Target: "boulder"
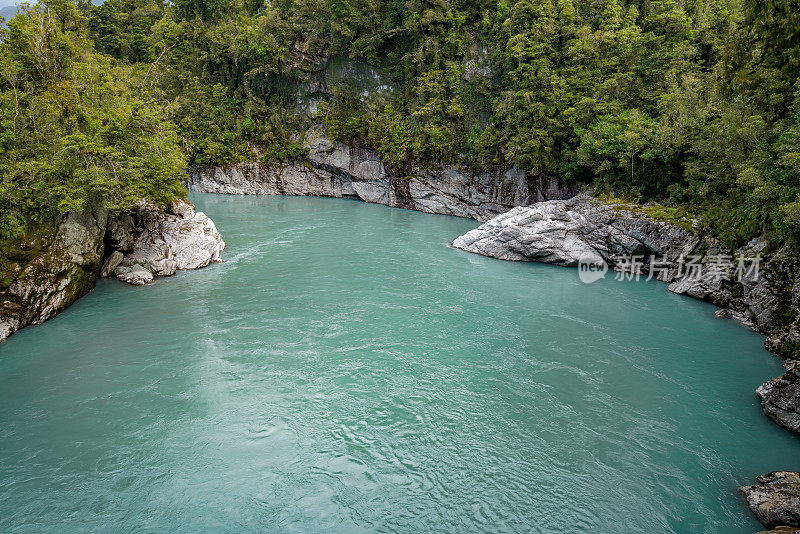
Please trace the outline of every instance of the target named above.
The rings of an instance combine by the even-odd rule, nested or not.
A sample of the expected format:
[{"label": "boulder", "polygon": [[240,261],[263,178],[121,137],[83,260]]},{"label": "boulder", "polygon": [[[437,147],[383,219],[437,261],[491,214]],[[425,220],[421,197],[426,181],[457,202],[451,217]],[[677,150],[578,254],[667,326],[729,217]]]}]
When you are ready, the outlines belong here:
[{"label": "boulder", "polygon": [[786,374],[762,384],[755,392],[760,399],[765,414],[777,424],[794,432],[800,432],[800,361],[796,360],[785,361]]},{"label": "boulder", "polygon": [[179,270],[190,270],[205,267],[211,263],[220,261],[225,244],[211,219],[201,212],[196,212],[194,206],[186,201],[180,200],[174,202],[166,213],[160,211],[151,206],[143,205],[135,215],[137,235],[132,250],[124,256],[114,269],[114,275],[122,281],[136,285],[148,284],[155,276],[170,276]]},{"label": "boulder", "polygon": [[148,270],[137,264],[130,267],[118,267],[114,272],[114,274],[119,280],[132,285],[145,285],[151,282],[154,278],[153,274]]},{"label": "boulder", "polygon": [[744,497],[750,509],[762,524],[769,529],[773,529],[777,527],[800,527],[800,473],[794,472],[777,471],[756,477],[757,484],[741,488],[740,491]]}]

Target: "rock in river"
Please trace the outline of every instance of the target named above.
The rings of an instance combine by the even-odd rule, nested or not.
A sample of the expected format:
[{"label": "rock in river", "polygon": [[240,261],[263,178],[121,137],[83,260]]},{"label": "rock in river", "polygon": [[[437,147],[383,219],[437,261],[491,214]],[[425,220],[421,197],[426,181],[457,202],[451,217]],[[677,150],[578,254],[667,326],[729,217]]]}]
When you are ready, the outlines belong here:
[{"label": "rock in river", "polygon": [[764,526],[771,529],[780,526],[793,527],[800,527],[800,473],[795,472],[777,471],[756,477],[757,484],[740,489],[750,509]]},{"label": "rock in river", "polygon": [[120,280],[135,285],[143,285],[149,283],[156,276],[170,276],[179,270],[197,269],[220,261],[225,244],[211,219],[201,212],[196,212],[193,205],[187,201],[179,200],[172,203],[168,212],[163,213],[145,206],[135,215],[136,223],[136,237],[130,252],[124,253],[121,260],[115,254],[122,251],[115,251],[107,260],[109,267],[115,263],[113,271],[104,267],[104,274],[112,274]]},{"label": "rock in river", "polygon": [[795,432],[800,432],[800,361],[796,360],[785,361],[786,374],[762,384],[756,391],[766,415],[777,424]]}]

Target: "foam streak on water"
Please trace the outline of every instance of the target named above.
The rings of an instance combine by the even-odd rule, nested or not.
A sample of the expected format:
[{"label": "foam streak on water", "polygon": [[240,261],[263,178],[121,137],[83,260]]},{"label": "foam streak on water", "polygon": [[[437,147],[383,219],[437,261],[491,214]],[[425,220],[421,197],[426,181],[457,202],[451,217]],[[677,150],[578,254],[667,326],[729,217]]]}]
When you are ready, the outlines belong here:
[{"label": "foam streak on water", "polygon": [[77,531],[456,532],[753,532],[758,527],[735,490],[768,470],[800,468],[800,443],[763,416],[753,391],[758,384],[780,373],[779,361],[761,348],[762,338],[732,323],[714,319],[711,306],[668,293],[664,284],[605,281],[583,286],[574,270],[493,260],[451,249],[446,244],[478,223],[335,199],[195,195],[198,207],[212,217],[228,243],[225,263],[137,288],[109,280],[53,321],[18,333],[0,348],[0,532]]}]

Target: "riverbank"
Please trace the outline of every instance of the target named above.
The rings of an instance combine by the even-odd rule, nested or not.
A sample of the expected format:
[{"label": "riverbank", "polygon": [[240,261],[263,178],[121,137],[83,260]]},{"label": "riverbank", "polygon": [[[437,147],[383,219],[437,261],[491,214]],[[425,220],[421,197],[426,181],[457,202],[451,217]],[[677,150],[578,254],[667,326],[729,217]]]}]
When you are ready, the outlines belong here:
[{"label": "riverbank", "polygon": [[[714,304],[719,318],[732,319],[766,336],[765,347],[785,360],[795,360],[800,342],[800,283],[798,259],[787,249],[770,252],[765,240],[755,240],[736,251],[729,251],[718,241],[694,228],[692,221],[667,222],[655,218],[642,208],[622,203],[607,203],[551,182],[547,188],[533,187],[528,179],[512,173],[499,176],[471,176],[452,169],[441,170],[432,189],[432,171],[401,179],[390,176],[375,152],[352,148],[315,136],[309,144],[311,166],[288,165],[281,168],[242,165],[226,168],[198,168],[191,170],[192,190],[230,194],[281,194],[351,198],[413,210],[461,216],[483,221],[497,212],[510,208],[454,242],[454,247],[503,260],[531,261],[576,267],[582,257],[616,270],[634,269],[633,275],[651,277],[651,267],[658,266],[652,277],[668,284],[670,291]],[[800,403],[795,403],[794,388],[759,388],[765,413],[777,423],[795,432],[800,426]],[[531,201],[549,196],[570,198],[565,200]],[[624,265],[621,260],[636,257],[636,266]],[[523,207],[514,203],[532,201]],[[720,263],[724,258],[730,263],[726,266]]]},{"label": "riverbank", "polygon": [[[577,214],[570,208],[581,203],[578,210],[592,212],[594,228],[607,227],[604,239],[615,241],[597,246],[614,254],[623,252],[640,254],[645,265],[654,254],[668,255],[673,263],[659,279],[670,283],[671,291],[709,302],[721,308],[718,316],[732,318],[768,337],[766,348],[785,359],[793,358],[800,345],[800,324],[796,311],[800,305],[800,263],[790,250],[768,252],[765,240],[755,240],[738,251],[727,251],[717,240],[692,229],[692,221],[667,222],[654,217],[645,209],[627,204],[602,202],[579,194],[577,187],[549,178],[532,178],[513,168],[502,174],[477,174],[451,167],[435,170],[414,168],[413,175],[398,177],[389,173],[377,153],[367,149],[357,149],[332,141],[318,131],[308,137],[309,163],[274,166],[243,164],[226,167],[196,167],[190,170],[190,189],[201,192],[243,195],[290,195],[350,198],[428,213],[453,215],[485,222],[495,217],[502,221],[511,210],[549,201],[560,201],[545,206],[560,206],[564,214]],[[676,283],[679,257],[698,256],[700,263],[707,264],[710,258],[721,256],[763,257],[759,277],[747,279],[741,284],[707,278]],[[521,254],[517,259],[563,264],[559,259],[552,261],[544,256]],[[556,210],[540,215],[545,228],[552,222],[558,226]]]}]

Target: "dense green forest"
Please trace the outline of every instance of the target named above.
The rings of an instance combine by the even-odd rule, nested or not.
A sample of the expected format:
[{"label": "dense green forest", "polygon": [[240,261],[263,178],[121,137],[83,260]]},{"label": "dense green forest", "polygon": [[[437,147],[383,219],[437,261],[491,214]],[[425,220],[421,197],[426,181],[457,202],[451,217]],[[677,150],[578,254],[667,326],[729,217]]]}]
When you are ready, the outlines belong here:
[{"label": "dense green forest", "polygon": [[[414,166],[459,165],[480,172],[502,171],[515,164],[531,174],[553,175],[621,196],[679,207],[703,219],[727,245],[734,246],[766,233],[774,243],[798,242],[800,233],[800,0],[382,0],[108,0],[98,7],[84,1],[48,0],[23,8],[0,34],[0,207],[0,232],[12,236],[27,222],[97,202],[122,210],[143,197],[160,204],[183,192],[181,177],[187,164],[226,164],[242,161],[274,162],[304,158],[303,135],[314,123],[323,123],[335,139],[375,148],[398,176],[413,174]],[[383,74],[392,89],[368,94],[345,80],[328,89],[316,115],[298,105],[298,94],[313,86],[328,59],[345,56],[369,64]]]}]

